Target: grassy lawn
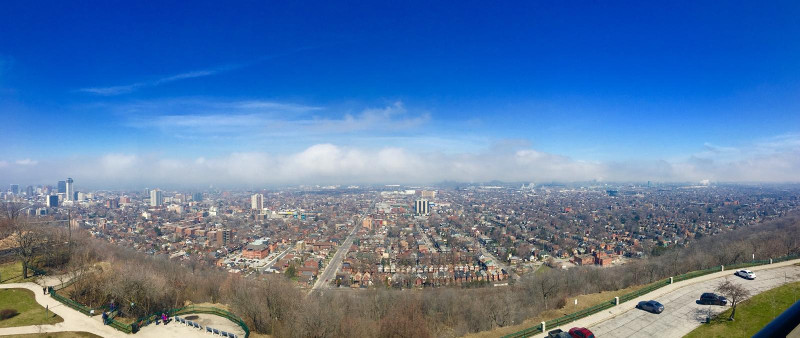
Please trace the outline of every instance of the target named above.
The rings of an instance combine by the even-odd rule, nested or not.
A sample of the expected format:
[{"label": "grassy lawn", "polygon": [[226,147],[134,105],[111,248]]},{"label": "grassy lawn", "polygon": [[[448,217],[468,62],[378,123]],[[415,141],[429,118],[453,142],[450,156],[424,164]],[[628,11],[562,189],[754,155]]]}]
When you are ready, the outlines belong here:
[{"label": "grassy lawn", "polygon": [[11,318],[0,320],[0,328],[34,325],[41,324],[56,324],[64,320],[50,311],[48,316],[44,308],[36,302],[32,291],[25,289],[0,289],[0,310],[5,309],[15,309],[19,314]]},{"label": "grassy lawn", "polygon": [[542,264],[541,266],[537,268],[538,269],[534,271],[534,274],[541,274],[547,272],[547,271],[553,269],[551,268],[545,264]]},{"label": "grassy lawn", "polygon": [[[559,309],[546,311],[533,318],[529,318],[521,324],[503,327],[492,330],[469,334],[463,337],[474,338],[482,338],[499,337],[526,329],[538,325],[543,321],[547,321],[553,319],[587,308],[594,306],[603,302],[609,301],[615,297],[643,288],[645,286],[635,286],[615,291],[608,291],[597,293],[582,295],[575,297],[568,298],[565,306]],[[578,305],[574,306],[574,299],[578,298]]]},{"label": "grassy lawn", "polygon": [[22,266],[20,262],[13,262],[0,265],[0,283],[16,283],[33,281],[33,271],[29,269],[29,279],[22,279]]},{"label": "grassy lawn", "polygon": [[728,321],[731,310],[729,309],[714,318],[710,324],[704,324],[691,332],[685,337],[749,337],[753,335],[790,306],[800,299],[800,282],[795,282],[766,291],[754,296],[738,305],[734,321]]},{"label": "grassy lawn", "polygon": [[52,333],[31,334],[11,335],[7,335],[2,337],[13,338],[52,338],[100,338],[102,337],[88,332],[54,332]]}]

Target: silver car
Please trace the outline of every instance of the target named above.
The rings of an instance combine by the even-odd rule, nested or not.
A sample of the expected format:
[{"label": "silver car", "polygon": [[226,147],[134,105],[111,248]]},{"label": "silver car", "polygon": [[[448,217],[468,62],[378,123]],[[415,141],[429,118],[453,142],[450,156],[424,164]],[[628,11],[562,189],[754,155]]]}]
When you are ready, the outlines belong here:
[{"label": "silver car", "polygon": [[734,274],[736,275],[743,278],[750,280],[754,280],[756,277],[756,276],[752,271],[744,269],[740,270],[739,270]]}]

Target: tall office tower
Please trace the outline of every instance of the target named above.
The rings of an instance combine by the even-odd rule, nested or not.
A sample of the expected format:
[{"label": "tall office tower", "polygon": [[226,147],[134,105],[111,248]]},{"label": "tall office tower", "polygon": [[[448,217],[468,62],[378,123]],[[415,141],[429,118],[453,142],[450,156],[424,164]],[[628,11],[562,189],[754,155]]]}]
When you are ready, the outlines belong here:
[{"label": "tall office tower", "polygon": [[19,194],[19,185],[17,184],[11,184],[10,187],[11,193],[15,195]]},{"label": "tall office tower", "polygon": [[415,213],[418,215],[428,215],[429,213],[429,201],[424,199],[419,199],[415,201]]},{"label": "tall office tower", "polygon": [[203,194],[198,192],[192,195],[192,200],[198,202],[202,201],[203,199]]},{"label": "tall office tower", "polygon": [[58,181],[57,188],[57,192],[55,193],[66,193],[66,182],[64,181]]},{"label": "tall office tower", "polygon": [[57,207],[58,205],[58,201],[59,199],[57,195],[50,195],[46,197],[47,206],[50,207]]},{"label": "tall office tower", "polygon": [[264,198],[263,194],[255,194],[251,196],[251,209],[256,210],[262,210],[264,206],[264,203],[263,198]]},{"label": "tall office tower", "polygon": [[163,196],[162,191],[158,189],[155,189],[150,191],[150,205],[153,206],[159,206],[163,204]]},{"label": "tall office tower", "polygon": [[73,179],[69,177],[66,181],[66,192],[65,190],[66,196],[66,200],[69,201],[73,201],[75,198],[75,193]]},{"label": "tall office tower", "polygon": [[29,196],[29,197],[34,195],[34,187],[32,185],[28,185],[26,189],[26,195]]}]

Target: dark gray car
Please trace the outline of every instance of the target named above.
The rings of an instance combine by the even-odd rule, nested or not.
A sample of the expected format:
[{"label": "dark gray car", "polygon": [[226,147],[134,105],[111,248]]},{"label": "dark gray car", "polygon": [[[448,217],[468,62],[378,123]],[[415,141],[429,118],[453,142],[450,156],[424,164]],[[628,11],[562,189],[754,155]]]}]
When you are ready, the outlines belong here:
[{"label": "dark gray car", "polygon": [[652,300],[648,301],[642,301],[637,304],[636,308],[644,310],[652,313],[659,314],[664,311],[664,306],[660,303],[656,301]]},{"label": "dark gray car", "polygon": [[701,303],[699,304],[712,305],[721,305],[723,306],[727,304],[727,299],[723,296],[718,295],[714,293],[703,293],[700,298],[699,302]]}]

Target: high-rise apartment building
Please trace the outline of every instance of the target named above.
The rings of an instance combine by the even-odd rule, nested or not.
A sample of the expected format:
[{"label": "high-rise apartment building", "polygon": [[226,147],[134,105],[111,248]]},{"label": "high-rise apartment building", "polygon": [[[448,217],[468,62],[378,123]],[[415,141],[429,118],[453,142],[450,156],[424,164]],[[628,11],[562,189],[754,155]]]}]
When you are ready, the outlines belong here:
[{"label": "high-rise apartment building", "polygon": [[155,189],[150,191],[150,206],[161,206],[163,203],[163,195],[162,191],[158,189]]},{"label": "high-rise apartment building", "polygon": [[429,201],[425,199],[419,199],[415,201],[415,206],[414,210],[417,215],[428,215],[429,213]]},{"label": "high-rise apartment building", "polygon": [[255,194],[251,196],[251,209],[256,210],[262,210],[264,207],[264,198],[263,194]]},{"label": "high-rise apartment building", "polygon": [[66,201],[73,201],[75,198],[74,182],[72,178],[68,178],[66,181],[65,192]]},{"label": "high-rise apartment building", "polygon": [[223,246],[227,245],[231,237],[231,230],[229,229],[220,229],[222,230],[217,230],[216,235],[216,240],[218,245]]},{"label": "high-rise apartment building", "polygon": [[117,198],[109,198],[106,202],[106,207],[108,208],[115,209],[119,208],[119,199]]}]

